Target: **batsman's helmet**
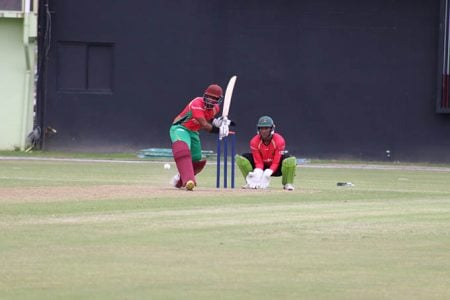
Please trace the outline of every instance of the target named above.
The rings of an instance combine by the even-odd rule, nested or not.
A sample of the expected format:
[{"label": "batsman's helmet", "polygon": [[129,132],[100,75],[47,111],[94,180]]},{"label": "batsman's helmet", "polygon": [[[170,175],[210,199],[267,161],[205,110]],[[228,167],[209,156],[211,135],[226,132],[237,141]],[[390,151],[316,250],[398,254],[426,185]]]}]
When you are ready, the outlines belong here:
[{"label": "batsman's helmet", "polygon": [[207,108],[211,108],[216,104],[220,104],[222,101],[223,91],[221,87],[219,85],[215,84],[210,84],[204,93],[204,100]]},{"label": "batsman's helmet", "polygon": [[221,98],[223,93],[222,89],[219,85],[215,84],[210,84],[206,90],[205,90],[204,94],[210,96],[218,98]]},{"label": "batsman's helmet", "polygon": [[266,128],[268,127],[272,129],[271,131],[271,135],[273,135],[275,127],[275,125],[272,118],[268,116],[263,116],[259,118],[257,125],[257,131],[259,134],[259,129],[262,128]]}]

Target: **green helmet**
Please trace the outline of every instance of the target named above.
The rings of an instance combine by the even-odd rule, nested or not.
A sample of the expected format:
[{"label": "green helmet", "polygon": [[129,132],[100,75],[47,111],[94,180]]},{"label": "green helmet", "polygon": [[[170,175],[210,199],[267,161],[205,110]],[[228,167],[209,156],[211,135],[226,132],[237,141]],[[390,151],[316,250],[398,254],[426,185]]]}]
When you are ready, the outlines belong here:
[{"label": "green helmet", "polygon": [[261,117],[260,117],[257,124],[257,128],[264,127],[274,127],[274,123],[272,118],[268,116],[263,116]]}]

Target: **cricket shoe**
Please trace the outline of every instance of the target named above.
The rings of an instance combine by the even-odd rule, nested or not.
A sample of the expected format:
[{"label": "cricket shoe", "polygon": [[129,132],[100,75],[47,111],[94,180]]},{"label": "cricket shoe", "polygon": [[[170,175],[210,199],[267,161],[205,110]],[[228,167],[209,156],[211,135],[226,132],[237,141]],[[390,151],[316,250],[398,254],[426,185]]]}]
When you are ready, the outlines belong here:
[{"label": "cricket shoe", "polygon": [[193,190],[195,186],[195,182],[192,180],[188,180],[185,186],[186,188],[186,190],[191,191]]},{"label": "cricket shoe", "polygon": [[294,189],[294,186],[292,184],[288,183],[286,184],[285,184],[283,188],[286,190],[291,191],[295,190]]},{"label": "cricket shoe", "polygon": [[172,179],[170,183],[171,183],[171,185],[177,188],[181,188],[182,186],[182,182],[179,174],[177,173]]}]

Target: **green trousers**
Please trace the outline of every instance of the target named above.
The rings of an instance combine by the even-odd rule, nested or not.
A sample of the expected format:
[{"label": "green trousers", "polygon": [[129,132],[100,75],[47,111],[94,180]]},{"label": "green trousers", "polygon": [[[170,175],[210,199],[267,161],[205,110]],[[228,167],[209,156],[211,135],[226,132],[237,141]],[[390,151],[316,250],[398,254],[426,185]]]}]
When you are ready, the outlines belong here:
[{"label": "green trousers", "polygon": [[170,136],[172,143],[177,141],[181,141],[185,142],[188,146],[190,150],[193,162],[200,161],[202,158],[201,140],[200,142],[199,132],[192,131],[181,125],[172,125],[170,128]]}]

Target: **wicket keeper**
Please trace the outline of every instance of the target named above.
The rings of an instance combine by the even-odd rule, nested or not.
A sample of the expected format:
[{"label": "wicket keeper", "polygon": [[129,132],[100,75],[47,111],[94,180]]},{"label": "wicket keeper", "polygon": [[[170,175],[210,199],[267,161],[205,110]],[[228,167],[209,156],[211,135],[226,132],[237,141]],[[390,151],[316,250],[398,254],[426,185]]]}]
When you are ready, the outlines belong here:
[{"label": "wicket keeper", "polygon": [[264,189],[269,187],[270,181],[272,176],[282,176],[283,189],[290,191],[294,190],[293,182],[296,170],[296,158],[285,153],[285,140],[279,133],[275,133],[275,125],[272,118],[268,116],[263,116],[259,118],[257,125],[257,133],[250,141],[250,145],[251,153],[244,153],[241,155],[236,155],[236,162],[241,172],[246,180],[246,184],[243,188]]},{"label": "wicket keeper", "polygon": [[172,144],[172,152],[179,173],[174,176],[171,183],[175,188],[184,188],[191,192],[197,184],[195,177],[205,166],[207,160],[202,160],[201,143],[199,133],[200,129],[214,133],[218,133],[221,138],[228,135],[231,121],[227,120],[225,121],[221,118],[214,118],[220,111],[220,104],[223,98],[223,90],[218,84],[212,84],[207,87],[202,97],[197,97],[190,101],[180,113],[175,118],[170,128],[170,136]]}]

